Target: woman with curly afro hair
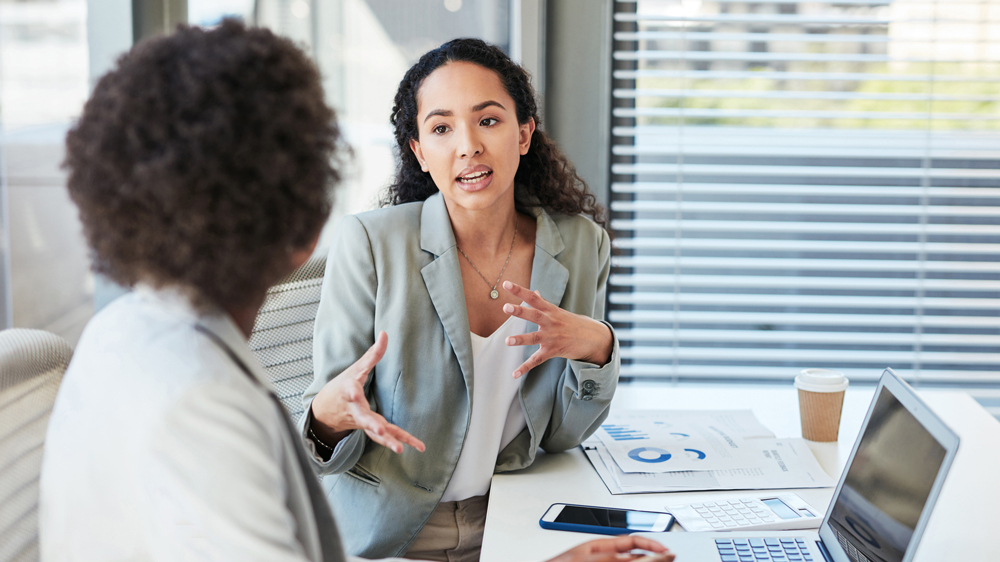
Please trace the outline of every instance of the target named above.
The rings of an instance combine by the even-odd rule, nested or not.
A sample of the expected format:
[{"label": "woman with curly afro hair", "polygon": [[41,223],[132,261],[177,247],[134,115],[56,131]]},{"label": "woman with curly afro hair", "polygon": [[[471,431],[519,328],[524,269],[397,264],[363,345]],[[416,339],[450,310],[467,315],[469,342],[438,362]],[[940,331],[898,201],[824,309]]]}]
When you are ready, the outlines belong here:
[{"label": "woman with curly afro hair", "polygon": [[[539,447],[551,452],[571,450],[592,434],[607,415],[617,382],[620,364],[617,337],[603,318],[610,263],[610,242],[603,213],[565,156],[540,129],[537,105],[528,74],[498,48],[476,39],[455,39],[423,55],[401,80],[391,115],[401,162],[382,209],[344,218],[331,251],[314,333],[314,382],[305,393],[304,437],[324,478],[334,511],[352,516],[342,521],[348,553],[364,556],[400,556],[452,561],[478,559],[492,474],[530,466]],[[426,443],[426,454],[400,446],[390,455],[354,412],[375,412]],[[394,343],[370,376],[338,377],[347,360],[382,339],[381,331]]]}]

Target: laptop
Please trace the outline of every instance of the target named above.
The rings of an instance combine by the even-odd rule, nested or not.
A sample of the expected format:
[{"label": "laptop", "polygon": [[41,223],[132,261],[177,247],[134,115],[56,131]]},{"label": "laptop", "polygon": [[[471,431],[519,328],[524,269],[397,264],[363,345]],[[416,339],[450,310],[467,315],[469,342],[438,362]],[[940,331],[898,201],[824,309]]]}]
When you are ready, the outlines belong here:
[{"label": "laptop", "polygon": [[959,438],[918,398],[913,389],[890,369],[886,369],[880,380],[857,441],[852,450],[824,518],[818,531],[781,531],[686,533],[648,533],[642,535],[661,542],[677,555],[677,561],[754,562],[911,562],[959,444]]}]

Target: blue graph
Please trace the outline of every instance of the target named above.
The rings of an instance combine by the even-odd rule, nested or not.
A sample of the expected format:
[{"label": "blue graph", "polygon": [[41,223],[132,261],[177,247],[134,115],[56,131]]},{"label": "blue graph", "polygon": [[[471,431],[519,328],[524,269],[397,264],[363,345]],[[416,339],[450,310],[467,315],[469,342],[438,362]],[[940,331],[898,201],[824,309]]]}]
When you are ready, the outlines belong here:
[{"label": "blue graph", "polygon": [[627,425],[604,424],[601,427],[611,436],[613,440],[618,441],[638,440],[649,439],[649,436],[645,433],[641,431],[632,429]]},{"label": "blue graph", "polygon": [[[651,447],[642,447],[631,450],[627,453],[629,458],[644,463],[659,463],[664,462],[670,459],[672,455],[663,449]],[[655,453],[657,456],[653,458],[646,458],[640,455],[644,453]]]}]

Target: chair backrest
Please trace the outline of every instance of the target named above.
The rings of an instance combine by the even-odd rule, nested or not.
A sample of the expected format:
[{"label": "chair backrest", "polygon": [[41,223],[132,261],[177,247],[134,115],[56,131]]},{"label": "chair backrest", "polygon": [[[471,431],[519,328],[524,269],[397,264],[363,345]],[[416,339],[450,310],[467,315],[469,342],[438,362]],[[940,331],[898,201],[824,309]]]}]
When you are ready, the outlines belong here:
[{"label": "chair backrest", "polygon": [[326,262],[326,258],[313,258],[270,289],[258,315],[249,340],[249,345],[269,375],[279,398],[295,423],[303,412],[301,395],[313,380],[312,344],[314,323],[319,303]]},{"label": "chair backrest", "polygon": [[45,434],[58,387],[72,355],[72,346],[62,338],[46,331],[25,329],[9,329],[0,332],[0,562],[38,560],[38,522],[39,480]]}]

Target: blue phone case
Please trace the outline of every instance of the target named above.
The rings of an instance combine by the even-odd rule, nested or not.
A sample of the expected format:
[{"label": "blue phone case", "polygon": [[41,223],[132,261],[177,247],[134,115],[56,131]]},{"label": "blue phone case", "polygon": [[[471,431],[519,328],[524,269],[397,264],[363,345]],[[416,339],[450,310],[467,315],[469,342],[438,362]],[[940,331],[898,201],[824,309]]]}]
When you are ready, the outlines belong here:
[{"label": "blue phone case", "polygon": [[[543,521],[541,517],[538,524],[544,529],[569,531],[593,534],[616,535],[630,534],[643,531],[634,529],[583,525],[569,523],[551,522]],[[562,504],[569,506],[599,509],[620,509],[595,506],[588,506],[573,504]],[[670,515],[671,519],[664,532],[669,531],[676,520],[671,513]],[[546,513],[556,504],[552,504],[546,511]]]}]

